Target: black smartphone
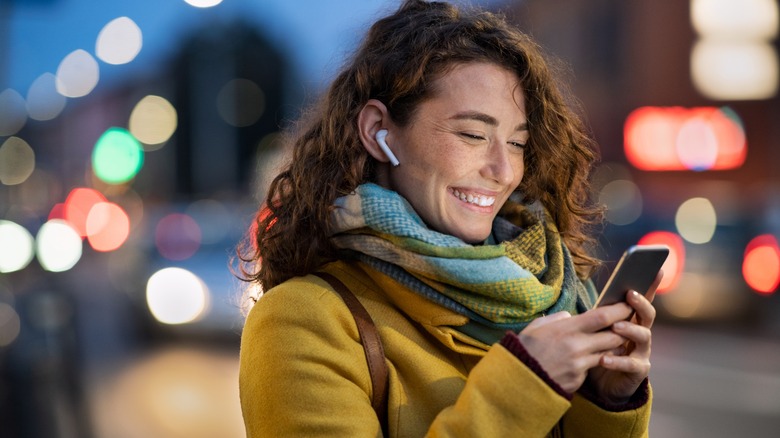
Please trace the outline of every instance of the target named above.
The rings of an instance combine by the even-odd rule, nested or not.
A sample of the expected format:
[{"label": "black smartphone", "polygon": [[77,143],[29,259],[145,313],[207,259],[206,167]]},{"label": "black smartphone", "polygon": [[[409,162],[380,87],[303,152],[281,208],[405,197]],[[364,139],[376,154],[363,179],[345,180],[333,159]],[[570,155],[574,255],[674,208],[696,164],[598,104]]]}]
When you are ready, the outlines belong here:
[{"label": "black smartphone", "polygon": [[594,307],[603,306],[625,301],[627,292],[631,290],[636,291],[644,295],[652,284],[670,252],[669,247],[662,245],[636,245],[630,247],[625,251],[605,285]]}]

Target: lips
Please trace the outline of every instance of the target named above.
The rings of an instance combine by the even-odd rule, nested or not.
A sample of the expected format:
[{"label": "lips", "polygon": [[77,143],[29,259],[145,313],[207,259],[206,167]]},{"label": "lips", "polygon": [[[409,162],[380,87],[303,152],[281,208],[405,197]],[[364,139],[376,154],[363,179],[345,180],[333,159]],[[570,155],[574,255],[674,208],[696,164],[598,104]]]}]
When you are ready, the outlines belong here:
[{"label": "lips", "polygon": [[496,199],[494,196],[488,196],[481,194],[465,192],[466,191],[460,191],[456,189],[451,189],[452,194],[462,201],[475,205],[485,207],[491,206],[495,203]]}]

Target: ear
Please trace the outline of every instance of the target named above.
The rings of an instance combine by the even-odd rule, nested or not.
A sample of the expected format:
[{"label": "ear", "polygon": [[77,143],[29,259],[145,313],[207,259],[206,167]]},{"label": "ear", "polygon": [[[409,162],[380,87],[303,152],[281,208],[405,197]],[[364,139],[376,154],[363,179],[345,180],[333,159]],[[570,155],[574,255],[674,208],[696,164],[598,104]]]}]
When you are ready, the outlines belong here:
[{"label": "ear", "polygon": [[360,141],[368,153],[375,159],[380,162],[387,163],[389,159],[379,146],[376,139],[376,133],[382,129],[387,129],[391,124],[389,113],[385,105],[381,101],[374,99],[370,99],[360,111],[357,121]]}]

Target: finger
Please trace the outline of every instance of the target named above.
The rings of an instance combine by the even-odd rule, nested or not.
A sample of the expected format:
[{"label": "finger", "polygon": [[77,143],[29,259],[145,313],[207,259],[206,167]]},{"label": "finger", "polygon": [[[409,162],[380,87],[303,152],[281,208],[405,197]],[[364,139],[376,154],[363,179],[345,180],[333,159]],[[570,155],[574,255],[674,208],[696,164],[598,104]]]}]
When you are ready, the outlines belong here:
[{"label": "finger", "polygon": [[664,274],[663,270],[659,270],[659,271],[655,279],[649,288],[647,293],[645,295],[648,301],[652,303],[656,294],[657,289],[661,282]]},{"label": "finger", "polygon": [[612,331],[626,339],[630,342],[630,350],[625,350],[631,354],[637,354],[643,356],[649,356],[652,338],[652,331],[647,327],[625,321],[621,321],[613,325]]},{"label": "finger", "polygon": [[609,327],[617,321],[625,320],[629,318],[633,310],[628,304],[623,302],[613,304],[592,309],[573,318],[576,320],[576,329],[583,332],[596,332]]},{"label": "finger", "polygon": [[623,351],[623,345],[630,341],[630,339],[613,330],[606,330],[592,334],[585,338],[585,343],[583,347],[586,351],[594,353],[605,353],[610,352],[614,354],[619,354],[619,352]]},{"label": "finger", "polygon": [[540,327],[547,324],[562,320],[568,318],[572,316],[569,312],[565,311],[561,311],[535,319],[528,327]]},{"label": "finger", "polygon": [[621,356],[603,355],[599,364],[603,367],[607,369],[640,376],[643,378],[649,374],[650,366],[650,361],[635,358],[630,356]]},{"label": "finger", "polygon": [[627,303],[635,310],[635,314],[631,321],[649,328],[652,326],[656,315],[656,310],[647,298],[634,291],[630,291],[627,295]]}]

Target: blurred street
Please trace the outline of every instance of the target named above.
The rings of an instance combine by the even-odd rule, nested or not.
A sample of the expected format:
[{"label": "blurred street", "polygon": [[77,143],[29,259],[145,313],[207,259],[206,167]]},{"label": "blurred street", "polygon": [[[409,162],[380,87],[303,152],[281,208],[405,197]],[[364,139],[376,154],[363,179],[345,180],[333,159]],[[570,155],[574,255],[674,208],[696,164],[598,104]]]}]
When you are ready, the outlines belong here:
[{"label": "blurred street", "polygon": [[[243,283],[233,275],[235,251],[265,200],[268,187],[292,152],[285,138],[299,117],[318,99],[373,20],[396,8],[399,0],[195,0],[112,2],[85,0],[0,0],[0,438],[244,438],[237,383]],[[605,227],[595,230],[605,268],[593,278],[600,287],[626,247],[637,244],[664,244],[671,247],[656,305],[651,377],[655,397],[650,432],[652,438],[780,437],[780,138],[780,5],[778,0],[623,1],[619,0],[452,0],[500,12],[539,43],[555,65],[555,74],[597,143],[600,161],[592,173],[591,198],[606,208]]]},{"label": "blurred street", "polygon": [[654,405],[649,436],[667,438],[704,437],[711,438],[745,436],[763,437],[776,436],[780,427],[780,342],[776,339],[764,339],[753,336],[741,336],[719,332],[709,332],[701,328],[685,328],[657,325],[654,329],[651,381],[654,389]]}]

